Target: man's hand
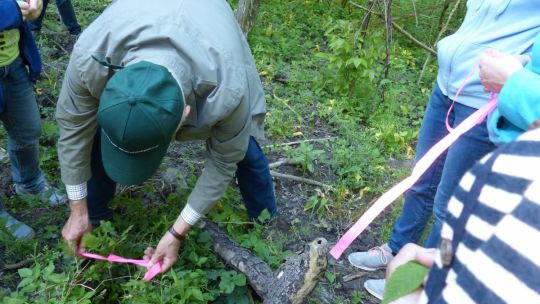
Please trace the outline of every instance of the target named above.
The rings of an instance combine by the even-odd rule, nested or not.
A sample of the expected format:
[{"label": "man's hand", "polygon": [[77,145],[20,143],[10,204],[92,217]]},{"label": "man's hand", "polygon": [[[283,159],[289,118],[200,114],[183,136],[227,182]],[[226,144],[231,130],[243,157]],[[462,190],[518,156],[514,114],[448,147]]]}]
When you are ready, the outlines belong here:
[{"label": "man's hand", "polygon": [[70,201],[69,203],[71,211],[70,215],[67,221],[62,230],[62,236],[66,241],[72,253],[76,253],[77,249],[84,234],[90,233],[92,229],[88,214],[86,199],[76,201]]},{"label": "man's hand", "polygon": [[22,1],[17,1],[23,17],[23,20],[33,20],[37,19],[40,15],[42,11],[43,5],[43,0],[29,0],[28,2]]},{"label": "man's hand", "polygon": [[[431,268],[433,264],[435,258],[436,248],[431,248],[427,249],[412,243],[408,243],[410,244],[405,245],[388,265],[386,272],[386,279],[387,281],[395,270],[400,266],[405,264],[410,261],[417,261],[422,265],[426,267]],[[402,304],[417,303],[421,295],[422,289],[421,287],[410,294],[392,302],[394,304]],[[427,275],[424,281],[424,285],[427,280]]]},{"label": "man's hand", "polygon": [[513,73],[523,68],[521,56],[519,57],[503,54],[495,50],[489,50],[485,52],[480,61],[480,78],[486,92],[499,93],[506,82]]},{"label": "man's hand", "polygon": [[[165,272],[176,262],[179,250],[181,245],[181,241],[174,237],[171,233],[167,231],[160,241],[156,249],[149,247],[145,250],[144,255],[144,260],[150,260],[148,267],[152,267],[155,263],[161,262],[161,273]],[[173,228],[176,232],[183,236],[187,233],[190,227],[182,218],[183,217],[179,217],[173,226]]]}]

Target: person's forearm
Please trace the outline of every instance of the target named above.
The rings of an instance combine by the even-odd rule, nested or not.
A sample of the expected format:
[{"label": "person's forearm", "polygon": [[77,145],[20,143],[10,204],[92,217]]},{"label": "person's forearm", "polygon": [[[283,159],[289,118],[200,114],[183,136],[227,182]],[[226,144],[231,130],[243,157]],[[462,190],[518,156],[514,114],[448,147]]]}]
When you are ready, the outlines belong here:
[{"label": "person's forearm", "polygon": [[179,216],[175,222],[173,226],[173,229],[182,236],[185,236],[188,232],[191,226],[181,217],[183,216]]},{"label": "person's forearm", "polygon": [[88,216],[87,201],[85,197],[84,199],[76,200],[69,200],[69,206],[71,211],[71,215],[74,216]]}]

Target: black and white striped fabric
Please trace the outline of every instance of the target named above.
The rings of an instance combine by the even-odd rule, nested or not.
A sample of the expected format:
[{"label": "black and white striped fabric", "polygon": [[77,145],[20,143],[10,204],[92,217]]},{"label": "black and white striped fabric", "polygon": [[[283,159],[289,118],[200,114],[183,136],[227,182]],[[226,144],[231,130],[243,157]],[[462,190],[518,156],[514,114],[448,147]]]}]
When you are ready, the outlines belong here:
[{"label": "black and white striped fabric", "polygon": [[451,242],[453,255],[451,263],[444,267],[440,254],[438,254],[421,299],[421,303],[540,303],[540,128],[523,134],[517,141],[501,147],[481,160],[463,177],[458,188],[449,202],[447,215],[440,237]]}]

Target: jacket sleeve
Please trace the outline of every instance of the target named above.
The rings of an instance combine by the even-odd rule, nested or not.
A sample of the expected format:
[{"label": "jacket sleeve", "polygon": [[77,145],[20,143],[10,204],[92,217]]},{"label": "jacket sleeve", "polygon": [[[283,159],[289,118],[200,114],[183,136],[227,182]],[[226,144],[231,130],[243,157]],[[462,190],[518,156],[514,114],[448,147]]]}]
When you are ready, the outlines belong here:
[{"label": "jacket sleeve", "polygon": [[[60,128],[60,134],[58,144],[58,153],[61,171],[62,181],[67,185],[78,185],[87,182],[91,176],[90,158],[93,141],[96,132],[97,124],[97,114],[99,99],[93,95],[88,87],[89,82],[83,71],[91,74],[92,71],[85,67],[84,61],[74,52],[71,58],[65,75],[56,110],[56,119]],[[80,66],[82,60],[84,66]]]},{"label": "jacket sleeve", "polygon": [[0,31],[19,28],[22,24],[22,15],[18,5],[15,0],[0,0],[0,16],[2,16],[0,19]]},{"label": "jacket sleeve", "polygon": [[523,69],[516,72],[512,75],[504,86],[499,95],[499,102],[498,107],[503,118],[524,131],[536,120],[540,117],[540,108],[538,105],[540,102],[540,75],[528,69]]},{"label": "jacket sleeve", "polygon": [[213,127],[211,136],[206,142],[207,157],[206,157],[203,171],[197,182],[195,187],[188,199],[188,205],[199,214],[206,214],[217,202],[225,192],[237,169],[237,163],[241,161],[245,156],[249,140],[251,128],[251,114],[249,100],[243,97],[241,101],[231,114]]}]

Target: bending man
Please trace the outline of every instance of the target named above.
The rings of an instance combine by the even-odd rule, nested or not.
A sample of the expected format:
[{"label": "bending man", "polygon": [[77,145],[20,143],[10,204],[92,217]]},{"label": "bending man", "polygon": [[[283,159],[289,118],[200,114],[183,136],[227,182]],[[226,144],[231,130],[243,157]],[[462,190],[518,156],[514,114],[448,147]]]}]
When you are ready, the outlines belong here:
[{"label": "bending man", "polygon": [[249,48],[229,6],[225,0],[197,1],[178,1],[166,6],[157,6],[152,2],[141,0],[118,0],[111,4],[81,35],[73,50],[59,99],[56,116],[60,126],[60,137],[58,146],[62,177],[70,200],[71,214],[62,232],[65,239],[74,245],[101,220],[112,217],[106,204],[114,197],[116,182],[127,185],[140,184],[157,170],[172,140],[206,139],[207,154],[204,169],[181,214],[164,235],[155,250],[149,248],[146,252],[153,262],[162,261],[162,270],[166,271],[176,260],[182,237],[199,218],[210,210],[226,190],[235,173],[250,218],[255,218],[266,208],[273,217],[277,211],[267,160],[255,139],[263,137],[263,120],[265,112],[264,94]]}]

